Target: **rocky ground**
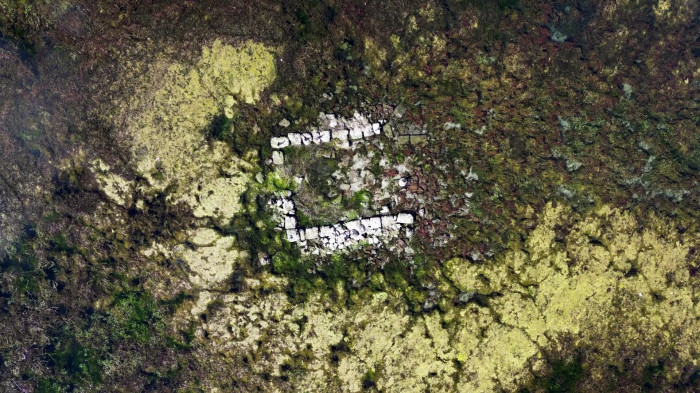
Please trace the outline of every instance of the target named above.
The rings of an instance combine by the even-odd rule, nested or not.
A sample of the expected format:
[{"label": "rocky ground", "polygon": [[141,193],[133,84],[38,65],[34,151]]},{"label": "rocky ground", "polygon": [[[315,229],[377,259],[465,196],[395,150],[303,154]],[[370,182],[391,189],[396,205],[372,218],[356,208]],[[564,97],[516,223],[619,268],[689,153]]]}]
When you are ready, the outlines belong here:
[{"label": "rocky ground", "polygon": [[700,94],[698,3],[686,0],[594,1],[583,0],[478,2],[470,0],[181,2],[0,0],[0,369],[0,390],[10,392],[246,392],[250,391],[691,392],[700,390],[699,318]]}]

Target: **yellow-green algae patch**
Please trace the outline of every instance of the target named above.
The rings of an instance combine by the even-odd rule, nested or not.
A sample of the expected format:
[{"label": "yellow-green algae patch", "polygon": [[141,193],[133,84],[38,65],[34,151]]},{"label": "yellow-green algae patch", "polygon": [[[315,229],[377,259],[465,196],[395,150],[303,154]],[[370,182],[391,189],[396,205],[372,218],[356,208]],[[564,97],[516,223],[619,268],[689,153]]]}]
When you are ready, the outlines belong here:
[{"label": "yellow-green algae patch", "polygon": [[[250,177],[239,171],[221,176],[221,167],[228,166],[230,160],[234,160],[230,147],[223,143],[207,141],[205,131],[215,115],[224,113],[231,117],[238,102],[254,103],[259,99],[260,93],[276,78],[273,51],[262,44],[247,41],[236,48],[216,40],[211,47],[203,47],[201,58],[192,66],[181,64],[165,57],[150,65],[140,84],[143,86],[123,109],[122,118],[128,135],[132,141],[132,151],[137,171],[147,179],[152,189],[161,190],[168,186],[176,186],[168,191],[170,200],[186,202],[193,207],[196,216],[228,219],[239,210],[237,195],[241,193]],[[237,132],[250,132],[244,129]]]},{"label": "yellow-green algae patch", "polygon": [[247,253],[236,248],[236,240],[234,236],[221,236],[210,228],[199,228],[191,234],[190,238],[194,247],[190,247],[180,244],[168,246],[154,242],[149,248],[142,251],[143,255],[150,258],[161,255],[168,259],[174,260],[181,259],[187,263],[187,271],[190,284],[200,288],[213,288],[227,279],[231,274],[236,264],[244,261],[247,257]]},{"label": "yellow-green algae patch", "polygon": [[[663,370],[668,381],[678,380],[685,366],[696,366],[700,348],[693,336],[699,331],[698,280],[689,274],[689,248],[698,244],[697,234],[679,234],[670,223],[656,217],[646,218],[644,227],[632,213],[605,206],[584,217],[576,216],[568,207],[549,205],[538,215],[537,225],[524,242],[513,245],[511,250],[481,265],[457,258],[446,263],[445,276],[462,291],[479,293],[488,299],[485,303],[479,302],[418,315],[411,314],[400,295],[387,292],[348,295],[342,283],[330,294],[318,294],[302,305],[291,303],[282,289],[285,283],[273,281],[273,276],[263,275],[257,284],[240,293],[212,297],[220,306],[199,329],[199,337],[207,336],[218,353],[228,358],[243,354],[251,354],[253,372],[280,377],[283,367],[296,371],[287,375],[298,391],[320,392],[331,391],[360,392],[369,375],[378,389],[388,392],[465,391],[476,392],[513,391],[545,369],[543,350],[556,350],[563,337],[598,354],[595,364],[586,364],[594,383],[618,363],[620,354],[631,351],[653,363],[655,357],[672,356],[674,361]],[[221,387],[216,380],[207,382],[213,387]],[[205,309],[200,300],[198,310]]]},{"label": "yellow-green algae patch", "polygon": [[[210,46],[203,47],[200,58],[191,65],[174,60],[164,53],[147,65],[141,64],[129,65],[134,69],[145,70],[130,84],[136,88],[128,103],[119,104],[119,114],[115,117],[130,141],[135,169],[147,181],[141,183],[142,192],[166,191],[168,203],[184,203],[190,207],[195,218],[211,218],[218,225],[226,225],[242,208],[239,198],[251,184],[254,165],[234,153],[228,144],[207,138],[207,129],[216,116],[224,115],[232,118],[238,102],[252,104],[258,101],[261,93],[275,78],[274,50],[262,44],[249,41],[234,47],[217,40]],[[142,251],[143,256],[185,262],[187,266],[180,266],[186,273],[192,286],[202,288],[215,288],[229,277],[235,265],[247,256],[236,247],[236,239],[232,236],[221,236],[213,229],[199,228],[190,233],[190,244],[185,244],[183,239],[160,240]],[[117,184],[104,165],[100,165],[99,177],[105,193],[121,205],[129,202],[114,191]],[[254,130],[236,130],[236,132],[257,132]],[[252,152],[244,157],[256,159]]]},{"label": "yellow-green algae patch", "polygon": [[109,200],[120,206],[125,207],[130,203],[134,187],[133,183],[110,171],[110,166],[105,163],[100,159],[96,159],[91,162],[91,168],[94,173],[100,189]]}]

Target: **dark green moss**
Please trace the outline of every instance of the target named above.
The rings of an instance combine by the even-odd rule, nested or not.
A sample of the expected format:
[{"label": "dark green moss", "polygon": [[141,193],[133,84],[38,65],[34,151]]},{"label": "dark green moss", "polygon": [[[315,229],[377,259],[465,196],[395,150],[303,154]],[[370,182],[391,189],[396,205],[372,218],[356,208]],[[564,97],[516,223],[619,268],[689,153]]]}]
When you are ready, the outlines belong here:
[{"label": "dark green moss", "polygon": [[112,303],[108,312],[110,317],[111,323],[114,326],[116,335],[122,338],[133,340],[142,343],[148,342],[159,330],[157,324],[161,318],[156,303],[151,295],[145,292],[137,291],[125,291],[115,295]]},{"label": "dark green moss", "polygon": [[[564,360],[556,360],[551,363],[551,371],[545,376],[536,378],[533,384],[534,391],[544,391],[548,393],[571,393],[579,391],[577,387],[580,382],[585,378],[586,374],[580,356],[575,358]],[[522,393],[529,393],[530,389],[526,388],[519,391]]]},{"label": "dark green moss", "polygon": [[97,383],[102,380],[102,364],[100,356],[90,347],[78,342],[73,331],[64,326],[45,349],[45,357],[48,365],[56,371],[62,381],[72,385],[84,382]]},{"label": "dark green moss", "polygon": [[176,296],[170,299],[160,300],[160,304],[164,305],[171,314],[175,312],[186,300],[190,300],[195,299],[193,295],[189,293],[184,291],[180,291]]},{"label": "dark green moss", "polygon": [[369,368],[363,377],[362,382],[362,386],[363,390],[369,390],[377,387],[378,375],[375,370],[370,369]]}]

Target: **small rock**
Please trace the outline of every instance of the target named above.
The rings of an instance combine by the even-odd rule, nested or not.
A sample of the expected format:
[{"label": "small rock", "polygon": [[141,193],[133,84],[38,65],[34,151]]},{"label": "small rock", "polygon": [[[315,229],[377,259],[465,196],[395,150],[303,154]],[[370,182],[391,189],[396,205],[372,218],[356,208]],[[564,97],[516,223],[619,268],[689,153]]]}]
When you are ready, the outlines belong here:
[{"label": "small rock", "polygon": [[386,136],[390,138],[394,138],[392,137],[394,136],[392,127],[390,124],[386,124],[383,129]]},{"label": "small rock", "polygon": [[579,169],[583,164],[582,162],[572,159],[568,159],[566,162],[566,167],[568,172],[573,172]]},{"label": "small rock", "polygon": [[443,124],[443,129],[447,131],[454,129],[460,130],[461,128],[461,124],[457,123],[447,122]]},{"label": "small rock", "polygon": [[466,303],[470,300],[475,296],[475,293],[473,292],[462,292],[458,295],[457,300],[458,302],[462,303]]},{"label": "small rock", "polygon": [[400,119],[401,118],[402,118],[405,113],[407,109],[403,104],[399,104],[395,109],[392,115],[396,118]]},{"label": "small rock", "polygon": [[280,126],[285,128],[290,126],[290,121],[285,118],[286,119],[282,119],[278,124]]},{"label": "small rock", "polygon": [[272,156],[272,158],[273,164],[278,165],[283,165],[284,163],[284,154],[280,151],[273,151]]}]

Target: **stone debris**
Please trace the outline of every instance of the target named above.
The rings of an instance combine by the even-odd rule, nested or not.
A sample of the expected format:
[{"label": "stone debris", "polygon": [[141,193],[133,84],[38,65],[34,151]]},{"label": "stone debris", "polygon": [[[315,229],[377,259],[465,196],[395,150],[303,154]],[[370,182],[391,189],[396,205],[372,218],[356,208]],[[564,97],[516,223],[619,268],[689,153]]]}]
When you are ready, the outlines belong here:
[{"label": "stone debris", "polygon": [[270,201],[269,205],[274,209],[279,222],[278,229],[285,230],[287,241],[291,243],[298,243],[303,254],[325,255],[354,246],[365,244],[379,244],[399,236],[409,238],[413,232],[408,226],[414,225],[414,214],[406,213],[400,213],[396,215],[387,214],[353,220],[330,225],[305,228],[297,227],[295,203],[289,198],[282,197],[278,199]]},{"label": "stone debris", "polygon": [[340,148],[346,149],[351,147],[350,142],[358,141],[381,134],[382,130],[382,124],[378,122],[371,123],[368,118],[356,112],[351,119],[342,118],[336,118],[334,114],[319,114],[320,127],[305,133],[290,133],[285,136],[271,138],[270,142],[273,149],[282,149],[288,146],[307,146],[313,144],[317,144],[328,143],[332,141]]}]

